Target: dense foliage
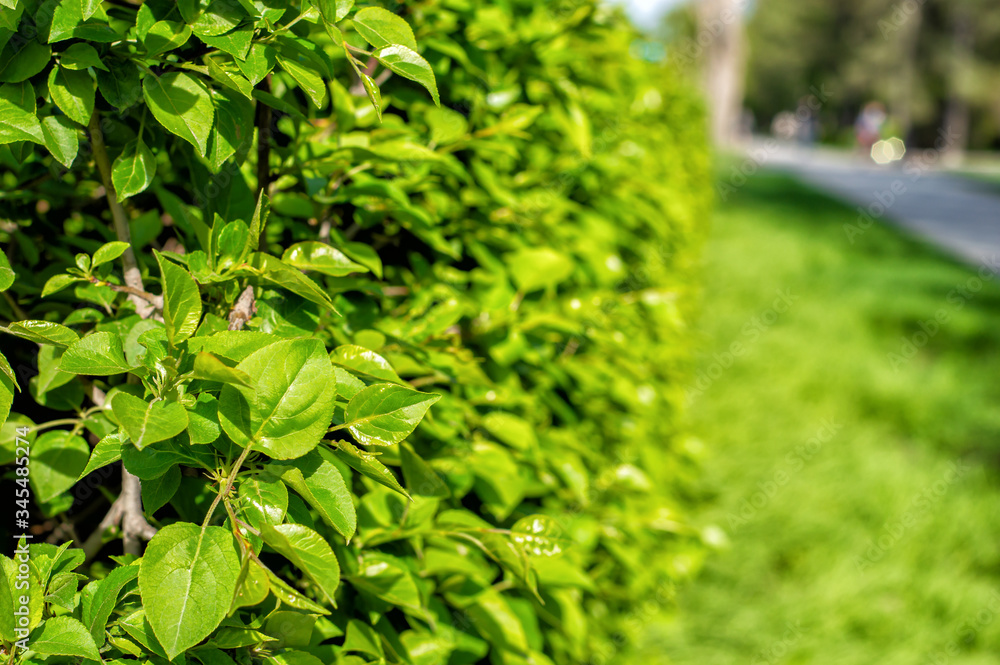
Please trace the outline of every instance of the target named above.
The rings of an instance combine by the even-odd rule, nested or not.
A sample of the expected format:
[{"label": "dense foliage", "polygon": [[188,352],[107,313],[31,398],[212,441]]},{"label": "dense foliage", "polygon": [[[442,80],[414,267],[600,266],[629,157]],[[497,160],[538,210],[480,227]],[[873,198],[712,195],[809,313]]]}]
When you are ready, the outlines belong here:
[{"label": "dense foliage", "polygon": [[678,429],[687,363],[693,258],[707,198],[700,107],[670,72],[629,56],[633,35],[619,15],[590,0],[564,4],[423,0],[396,7],[354,7],[352,0],[184,0],[178,1],[0,0],[0,124],[3,357],[0,375],[4,490],[28,524],[31,595],[20,624],[19,559],[4,558],[0,588],[0,640],[15,662],[388,663],[564,663],[613,658],[640,624],[634,606],[667,603],[672,582],[698,565],[700,539],[673,507],[673,497],[690,470],[690,451]]}]

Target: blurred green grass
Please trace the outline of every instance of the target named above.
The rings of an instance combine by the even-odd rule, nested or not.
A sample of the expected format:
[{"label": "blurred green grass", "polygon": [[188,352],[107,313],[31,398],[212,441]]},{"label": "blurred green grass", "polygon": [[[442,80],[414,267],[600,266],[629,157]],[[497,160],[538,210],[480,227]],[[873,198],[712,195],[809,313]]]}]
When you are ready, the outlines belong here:
[{"label": "blurred green grass", "polygon": [[[702,575],[680,593],[677,617],[651,626],[642,661],[708,665],[744,662],[879,665],[942,663],[968,665],[1000,662],[1000,350],[1000,286],[992,279],[976,282],[978,272],[886,227],[873,227],[851,244],[842,228],[856,217],[847,208],[780,175],[760,173],[717,211],[706,259],[702,351],[698,372],[704,392],[693,404],[693,427],[709,451],[695,501],[704,505],[699,520],[724,528],[730,545],[709,558]],[[783,312],[769,311],[781,291],[792,304]],[[937,316],[945,318],[933,335],[921,334]],[[731,363],[725,354],[734,341],[742,343]],[[901,358],[909,340],[916,355]]]}]

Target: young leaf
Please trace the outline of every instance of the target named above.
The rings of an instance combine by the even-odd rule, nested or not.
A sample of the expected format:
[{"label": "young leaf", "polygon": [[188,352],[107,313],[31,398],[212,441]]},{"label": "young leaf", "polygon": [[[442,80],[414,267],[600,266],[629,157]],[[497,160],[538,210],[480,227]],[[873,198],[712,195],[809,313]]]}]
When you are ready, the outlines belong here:
[{"label": "young leaf", "polygon": [[47,618],[30,638],[30,648],[37,653],[43,655],[65,656],[74,657],[95,661],[101,660],[100,654],[92,636],[81,622],[69,616]]},{"label": "young leaf", "polygon": [[121,154],[116,158],[112,170],[112,181],[119,201],[140,193],[149,187],[156,173],[156,165],[155,156],[142,140],[137,138],[127,144]]},{"label": "young leaf", "polygon": [[63,67],[54,67],[49,74],[48,79],[49,92],[57,106],[72,120],[84,126],[88,124],[95,108],[96,87],[95,82],[87,72],[74,70]]},{"label": "young leaf", "polygon": [[332,453],[323,449],[313,451],[302,457],[287,463],[273,463],[268,467],[312,507],[319,513],[322,518],[349,542],[356,530],[356,513],[349,489],[343,476],[335,464],[331,461]]},{"label": "young leaf", "polygon": [[125,358],[121,339],[116,333],[108,332],[98,332],[87,336],[71,344],[63,355],[60,364],[60,371],[76,374],[100,376],[120,374],[129,371],[131,367]]},{"label": "young leaf", "polygon": [[412,30],[404,19],[381,7],[366,7],[355,14],[352,20],[355,30],[370,44],[376,48],[380,48],[396,44],[405,46],[412,50],[417,50],[417,45]]},{"label": "young leaf", "polygon": [[213,442],[219,437],[221,430],[218,420],[218,402],[216,397],[210,393],[204,392],[199,395],[194,406],[188,410],[188,433],[192,444],[204,444]]},{"label": "young leaf", "polygon": [[189,523],[174,523],[160,530],[149,543],[140,565],[139,588],[148,621],[170,660],[201,641],[215,630],[227,614],[235,593],[240,563],[231,532],[223,527],[202,527]]},{"label": "young leaf", "polygon": [[440,100],[434,73],[428,62],[413,49],[405,45],[394,44],[378,50],[374,55],[378,61],[393,72],[422,85],[429,91],[435,104],[440,106]]},{"label": "young leaf", "polygon": [[288,560],[314,582],[323,593],[328,603],[336,607],[335,592],[339,584],[340,570],[337,558],[324,538],[314,531],[302,525],[286,524],[273,527],[264,523],[260,530],[265,543]]},{"label": "young leaf", "polygon": [[163,309],[163,317],[169,342],[173,347],[195,333],[202,314],[201,296],[197,284],[187,271],[171,262],[154,250],[154,254],[160,267],[164,302]]},{"label": "young leaf", "polygon": [[121,256],[129,246],[127,242],[122,242],[118,239],[111,242],[107,242],[100,246],[94,254],[93,268],[115,260]]},{"label": "young leaf", "polygon": [[401,442],[413,431],[431,405],[440,399],[440,395],[423,393],[404,386],[386,383],[378,383],[367,387],[352,398],[345,411],[345,425],[358,442],[367,445],[391,445]]},{"label": "young leaf", "polygon": [[124,392],[118,392],[112,400],[112,411],[137,449],[141,450],[148,445],[169,439],[183,432],[188,426],[188,413],[180,403],[161,400],[149,402]]},{"label": "young leaf", "polygon": [[207,154],[208,140],[213,124],[214,113],[212,101],[208,91],[201,82],[192,75],[185,72],[172,72],[159,77],[147,76],[143,82],[143,94],[150,109],[155,117],[167,130],[192,144],[202,157]]},{"label": "young leaf", "polygon": [[326,431],[332,416],[336,387],[335,376],[322,342],[302,339],[281,341],[253,353],[237,365],[237,369],[248,374],[255,389],[229,384],[224,386],[220,395],[220,421],[224,430],[239,447],[251,446],[277,459],[290,459],[302,456],[314,448]]},{"label": "young leaf", "polygon": [[367,268],[352,261],[339,250],[325,243],[317,241],[299,242],[286,249],[282,257],[282,261],[301,270],[311,270],[336,277],[343,276],[358,272],[368,272]]}]

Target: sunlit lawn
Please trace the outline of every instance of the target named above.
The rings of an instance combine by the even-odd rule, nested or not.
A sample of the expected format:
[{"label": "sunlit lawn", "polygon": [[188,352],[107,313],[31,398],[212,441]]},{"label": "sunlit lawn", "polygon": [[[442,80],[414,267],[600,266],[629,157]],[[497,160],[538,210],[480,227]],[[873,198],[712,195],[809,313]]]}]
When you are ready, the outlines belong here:
[{"label": "sunlit lawn", "polygon": [[994,280],[978,281],[976,272],[886,228],[873,228],[850,244],[842,226],[854,220],[847,209],[780,176],[759,174],[718,210],[707,254],[700,383],[705,391],[692,408],[694,427],[707,449],[699,522],[717,524],[729,533],[730,546],[711,558],[699,580],[680,591],[678,620],[651,624],[647,661],[688,664],[775,663],[915,665],[1000,663],[1000,287]]}]

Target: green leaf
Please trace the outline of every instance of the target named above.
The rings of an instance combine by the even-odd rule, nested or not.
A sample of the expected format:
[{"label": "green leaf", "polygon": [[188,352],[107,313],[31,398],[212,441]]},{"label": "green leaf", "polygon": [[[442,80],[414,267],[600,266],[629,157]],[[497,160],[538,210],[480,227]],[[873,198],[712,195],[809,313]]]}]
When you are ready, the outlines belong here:
[{"label": "green leaf", "polygon": [[326,540],[316,532],[302,525],[288,524],[273,526],[263,524],[260,530],[262,538],[266,544],[287,559],[313,581],[326,598],[326,602],[336,607],[335,593],[339,584],[340,570],[338,561]]},{"label": "green leaf", "polygon": [[93,268],[99,266],[119,258],[129,247],[128,243],[120,241],[114,241],[103,244],[93,255]]},{"label": "green leaf", "polygon": [[246,373],[254,384],[254,389],[226,384],[220,395],[220,422],[225,431],[239,447],[251,446],[277,459],[289,459],[302,456],[314,448],[326,432],[331,419],[336,391],[335,376],[322,342],[302,339],[281,341],[253,353],[237,365],[237,369]]},{"label": "green leaf", "polygon": [[204,351],[237,362],[242,361],[253,353],[259,350],[281,341],[282,338],[270,334],[253,331],[222,331],[209,336],[190,338],[187,343],[188,350],[192,352]]},{"label": "green leaf", "polygon": [[79,42],[73,44],[59,54],[59,63],[62,68],[73,70],[85,70],[90,67],[107,71],[108,69],[101,60],[97,50],[89,44]]},{"label": "green leaf", "polygon": [[30,649],[38,654],[77,657],[95,661],[101,660],[100,654],[92,636],[81,622],[71,617],[63,616],[48,618],[29,639]]},{"label": "green leaf", "polygon": [[400,559],[383,553],[366,551],[363,555],[356,574],[348,578],[352,585],[374,595],[383,600],[398,606],[417,609],[421,606],[420,592],[409,570]]},{"label": "green leaf", "polygon": [[[3,371],[0,375],[0,424],[7,423],[17,386],[7,371]],[[5,357],[0,354],[0,358],[3,358],[4,369],[9,371],[10,367]]]},{"label": "green leaf", "polygon": [[381,7],[366,7],[355,14],[352,20],[355,30],[370,44],[376,48],[386,47],[392,45],[403,45],[414,51],[418,48],[411,28],[404,19]]},{"label": "green leaf", "polygon": [[90,600],[89,604],[84,604],[81,617],[95,643],[100,647],[105,643],[105,630],[108,620],[117,604],[119,596],[124,587],[138,577],[139,569],[138,564],[113,568],[107,577],[97,583],[96,590]]},{"label": "green leaf", "polygon": [[159,77],[147,76],[143,82],[143,94],[150,109],[155,117],[167,130],[192,144],[202,157],[207,154],[208,140],[213,124],[214,110],[210,94],[201,82],[192,75],[185,72],[172,72]]},{"label": "green leaf", "polygon": [[249,388],[254,387],[251,378],[243,371],[226,365],[214,355],[204,352],[199,352],[195,358],[192,373],[192,378],[243,386]]},{"label": "green leaf", "polygon": [[270,198],[263,192],[259,192],[258,198],[253,216],[249,227],[250,231],[250,235],[248,243],[251,248],[258,247],[260,236],[264,231],[270,209]]},{"label": "green leaf", "polygon": [[84,281],[87,281],[83,278],[64,274],[60,274],[52,276],[45,284],[42,291],[42,297],[45,297],[61,290],[72,284]]},{"label": "green leaf", "polygon": [[354,0],[312,0],[313,4],[318,8],[323,18],[330,23],[337,23],[347,16],[354,5]]},{"label": "green leaf", "polygon": [[307,95],[317,109],[321,109],[325,106],[327,94],[326,84],[320,73],[309,67],[292,59],[286,58],[279,54],[276,59],[281,66]]},{"label": "green leaf", "polygon": [[297,243],[286,249],[282,256],[282,261],[301,270],[310,270],[337,277],[359,272],[368,272],[367,268],[352,261],[339,250],[325,243],[316,240]]},{"label": "green leaf", "polygon": [[330,354],[330,359],[334,364],[348,369],[355,373],[361,374],[382,381],[402,384],[402,380],[392,368],[386,359],[374,352],[361,346],[355,345],[342,345],[335,348]]},{"label": "green leaf", "polygon": [[152,184],[156,171],[156,162],[154,153],[138,138],[127,144],[122,152],[115,160],[112,170],[112,181],[119,201],[140,193],[146,189]]},{"label": "green leaf", "polygon": [[367,445],[392,445],[400,442],[412,432],[423,417],[431,405],[438,401],[440,395],[423,393],[404,386],[386,383],[378,383],[367,387],[352,398],[345,411],[346,421],[345,425],[358,442]]},{"label": "green leaf", "polygon": [[273,526],[281,524],[285,516],[288,503],[288,496],[286,486],[276,478],[267,474],[254,476],[241,482],[238,489],[238,495],[249,525],[257,529],[263,524],[269,524]]},{"label": "green leaf", "polygon": [[0,82],[7,83],[18,83],[27,80],[42,71],[49,62],[51,57],[51,47],[33,39],[20,38],[16,40],[12,39],[0,52]]},{"label": "green leaf", "polygon": [[321,518],[331,526],[349,542],[356,531],[356,514],[350,491],[342,474],[332,461],[333,453],[321,448],[288,463],[273,463],[268,467],[320,514]]},{"label": "green leaf", "polygon": [[58,346],[66,346],[77,341],[79,337],[75,331],[63,325],[47,321],[31,320],[25,320],[18,322],[13,322],[5,329],[1,329],[6,332],[40,344],[50,344]]},{"label": "green leaf", "polygon": [[59,66],[52,69],[49,74],[48,79],[49,92],[53,100],[58,107],[67,117],[83,126],[87,126],[94,111],[96,94],[96,86],[94,81],[86,71],[78,71]]},{"label": "green leaf", "polygon": [[327,308],[336,313],[338,313],[329,297],[315,282],[304,275],[297,269],[272,256],[258,252],[253,255],[252,263],[260,267],[262,279],[268,282],[292,292],[310,301]]},{"label": "green leaf", "polygon": [[244,26],[221,35],[199,35],[199,39],[207,45],[213,47],[231,55],[238,61],[246,58],[251,47],[254,31],[252,24],[245,24]]},{"label": "green leaf", "polygon": [[251,101],[239,94],[234,94],[228,90],[213,90],[213,96],[216,112],[216,126],[210,137],[209,148],[207,157],[210,169],[214,172],[218,172],[224,162],[235,154],[242,155],[246,154],[253,139],[253,126],[254,110]]},{"label": "green leaf", "polygon": [[149,29],[143,39],[148,56],[152,57],[183,46],[191,36],[191,28],[184,23],[169,21],[156,21]]},{"label": "green leaf", "polygon": [[244,61],[236,60],[237,66],[249,80],[252,85],[256,86],[273,69],[277,62],[277,50],[273,45],[257,43],[252,44]]},{"label": "green leaf", "polygon": [[31,449],[31,470],[30,481],[36,495],[36,499],[42,502],[49,501],[70,489],[77,481],[82,471],[87,466],[90,449],[83,437],[72,435],[69,431],[57,430],[43,433],[36,440]]},{"label": "green leaf", "polygon": [[218,420],[218,400],[211,393],[200,393],[193,407],[188,410],[188,432],[192,444],[204,444],[213,442],[219,437],[221,430]]},{"label": "green leaf", "polygon": [[414,50],[405,45],[395,44],[381,49],[374,54],[377,60],[394,73],[416,82],[425,87],[430,93],[435,104],[440,106],[440,100],[434,73],[428,62]]},{"label": "green leaf", "polygon": [[539,289],[554,286],[566,280],[573,272],[574,264],[571,258],[566,255],[549,248],[525,248],[505,258],[512,278],[520,290],[526,293]]},{"label": "green leaf", "polygon": [[121,339],[116,333],[108,332],[98,332],[89,335],[71,344],[63,355],[60,365],[61,370],[68,373],[99,376],[103,376],[119,374],[129,371],[131,367],[125,358]]},{"label": "green leaf", "polygon": [[410,495],[405,491],[391,471],[377,459],[377,455],[360,450],[346,441],[337,441],[334,453],[339,459],[350,467],[382,485],[399,493],[409,499]]},{"label": "green leaf", "polygon": [[196,283],[186,270],[169,261],[154,249],[154,254],[160,267],[164,302],[163,309],[163,317],[169,342],[173,346],[193,335],[197,329],[202,313],[202,305],[200,292]]},{"label": "green leaf", "polygon": [[510,539],[526,553],[533,556],[549,557],[561,554],[573,543],[565,534],[554,518],[543,515],[532,515],[518,520],[510,529]]},{"label": "green leaf", "polygon": [[384,657],[384,650],[379,633],[372,626],[352,618],[348,624],[342,649],[346,652],[355,652],[368,654],[380,659]]},{"label": "green leaf", "polygon": [[97,470],[113,463],[121,459],[121,449],[127,438],[124,433],[116,432],[103,437],[97,444],[91,454],[86,466],[77,479],[81,480],[87,475]]},{"label": "green leaf", "polygon": [[0,252],[0,292],[5,291],[10,288],[14,282],[16,276],[4,252]]},{"label": "green leaf", "polygon": [[99,90],[106,101],[120,111],[124,111],[139,101],[141,88],[140,83],[140,69],[130,60],[122,60],[115,58],[110,58],[105,63],[108,71],[97,70],[96,77]]},{"label": "green leaf", "polygon": [[187,412],[180,403],[161,400],[149,402],[124,392],[119,392],[114,397],[111,404],[113,413],[128,435],[134,446],[140,450],[151,444],[169,439],[183,432],[188,426]]},{"label": "green leaf", "polygon": [[381,123],[382,117],[382,102],[380,90],[378,86],[370,76],[358,70],[357,73],[361,80],[367,95],[376,112],[378,118]]},{"label": "green leaf", "polygon": [[426,461],[419,457],[411,445],[405,442],[400,447],[401,464],[407,487],[413,495],[435,498],[446,498],[450,496],[451,492],[447,485],[430,466]]},{"label": "green leaf", "polygon": [[35,104],[34,91],[30,83],[25,82],[18,84],[6,84],[0,85],[0,145],[16,141],[30,141],[41,144],[45,142],[40,122],[35,114]]},{"label": "green leaf", "polygon": [[173,466],[165,473],[157,478],[143,481],[141,487],[142,502],[144,511],[147,515],[151,515],[168,503],[175,495],[180,486],[182,476],[179,466]]},{"label": "green leaf", "polygon": [[223,527],[201,527],[188,523],[174,523],[160,530],[150,542],[140,563],[139,588],[148,621],[170,660],[206,638],[225,618],[235,593],[240,565],[232,534]]}]

